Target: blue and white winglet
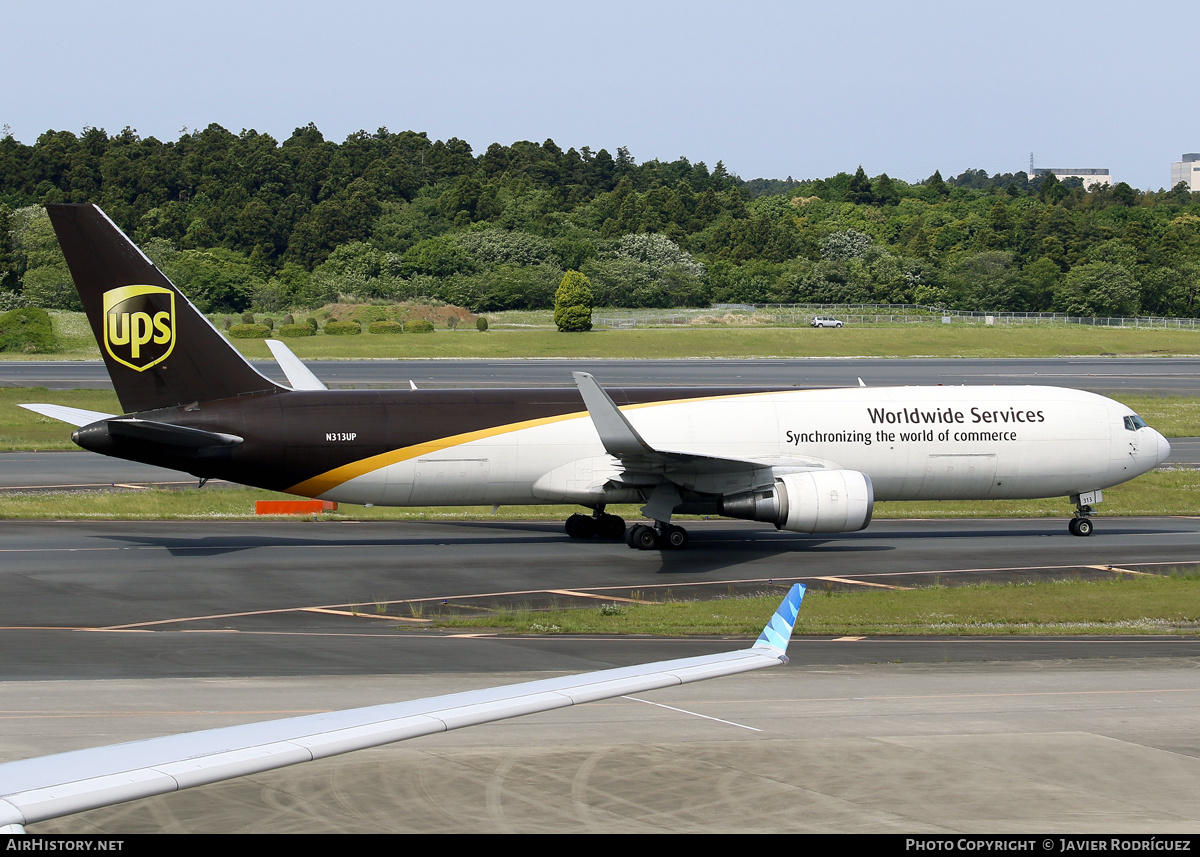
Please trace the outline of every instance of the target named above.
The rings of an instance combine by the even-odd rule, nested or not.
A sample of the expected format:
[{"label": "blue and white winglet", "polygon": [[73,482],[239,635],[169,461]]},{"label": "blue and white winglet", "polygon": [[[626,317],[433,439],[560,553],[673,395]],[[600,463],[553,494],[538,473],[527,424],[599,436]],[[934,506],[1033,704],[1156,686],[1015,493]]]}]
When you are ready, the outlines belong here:
[{"label": "blue and white winglet", "polygon": [[787,663],[786,652],[805,592],[805,585],[795,584],[784,599],[777,610],[763,630],[752,649],[771,653],[783,662]]},{"label": "blue and white winglet", "polygon": [[658,662],[429,698],[161,737],[0,764],[0,833],[21,833],[25,825],[91,809],[219,781],[430,734],[568,706],[759,669],[787,662],[785,653],[805,588],[795,584],[752,647],[732,652]]}]

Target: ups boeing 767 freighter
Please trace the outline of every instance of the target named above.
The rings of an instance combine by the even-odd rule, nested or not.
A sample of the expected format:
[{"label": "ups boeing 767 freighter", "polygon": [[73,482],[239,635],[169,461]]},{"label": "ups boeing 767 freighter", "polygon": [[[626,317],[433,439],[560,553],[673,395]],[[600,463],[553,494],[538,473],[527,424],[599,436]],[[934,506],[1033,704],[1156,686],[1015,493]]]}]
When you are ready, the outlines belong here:
[{"label": "ups boeing 767 freighter", "polygon": [[[381,506],[577,503],[592,512],[569,517],[566,532],[574,538],[621,538],[639,549],[684,548],[688,533],[670,521],[677,514],[709,514],[767,522],[789,532],[828,533],[858,531],[869,525],[876,500],[1019,499],[1068,496],[1078,509],[1068,529],[1077,536],[1090,535],[1092,507],[1105,489],[1147,472],[1168,457],[1169,443],[1124,405],[1088,392],[1046,387],[921,387],[825,389],[603,388],[588,373],[574,372],[575,385],[556,389],[329,391],[280,343],[271,343],[292,387],[278,386],[249,364],[149,259],[94,205],[50,205],[48,210],[125,415],[112,415],[42,404],[24,406],[77,426],[72,439],[81,447],[103,454],[311,498]],[[634,502],[652,523],[632,526],[604,511],[608,504]]]}]

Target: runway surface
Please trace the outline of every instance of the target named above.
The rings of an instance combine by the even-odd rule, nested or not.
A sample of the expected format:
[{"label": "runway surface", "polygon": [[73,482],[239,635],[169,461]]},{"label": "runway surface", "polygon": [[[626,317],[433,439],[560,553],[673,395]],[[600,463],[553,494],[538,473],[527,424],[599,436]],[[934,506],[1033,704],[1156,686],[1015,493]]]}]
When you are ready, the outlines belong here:
[{"label": "runway surface", "polygon": [[[692,546],[683,552],[631,551],[624,544],[568,540],[559,523],[117,522],[0,522],[0,647],[18,655],[0,661],[0,679],[151,678],[549,669],[582,670],[710,651],[714,641],[615,641],[597,650],[594,642],[556,636],[498,641],[457,638],[423,628],[427,614],[470,615],[498,606],[595,603],[779,591],[798,579],[823,589],[995,581],[1016,582],[1057,577],[1110,579],[1114,574],[1149,572],[1200,561],[1200,520],[1187,518],[1100,519],[1090,539],[1071,537],[1062,520],[878,521],[865,532],[827,537],[781,533],[766,525],[726,521],[691,524]],[[816,658],[869,663],[901,649],[936,651],[935,660],[1000,657],[976,640],[963,644],[902,643],[878,649],[874,639],[852,649],[834,645]],[[1148,654],[1199,653],[1196,642],[1155,639],[1140,645]],[[1077,657],[1066,640],[1041,643],[1037,656]],[[1005,657],[1031,655],[1034,645],[1024,642]],[[1078,656],[1090,657],[1099,651],[1095,642],[1085,642]]]},{"label": "runway surface", "polygon": [[[1195,395],[1200,389],[1200,358],[1096,358],[978,359],[911,358],[907,359],[846,358],[826,359],[561,360],[311,361],[306,364],[330,388],[406,387],[411,379],[421,386],[442,387],[571,386],[571,371],[590,371],[606,386],[676,385],[681,386],[857,386],[859,377],[870,386],[931,385],[944,384],[1065,386],[1111,394],[1123,392],[1159,395]],[[51,390],[80,388],[111,389],[111,383],[100,361],[0,361],[0,386],[44,386]],[[255,361],[260,371],[281,383],[287,383],[274,361]]]}]

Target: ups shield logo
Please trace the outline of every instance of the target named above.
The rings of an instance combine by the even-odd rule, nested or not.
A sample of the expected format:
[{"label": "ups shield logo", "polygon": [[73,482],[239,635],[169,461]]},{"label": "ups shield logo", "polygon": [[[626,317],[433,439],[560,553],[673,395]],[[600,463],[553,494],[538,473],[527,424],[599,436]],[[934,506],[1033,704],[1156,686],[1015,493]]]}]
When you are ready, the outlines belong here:
[{"label": "ups shield logo", "polygon": [[103,296],[104,347],[107,353],[119,363],[140,373],[164,361],[172,352],[175,342],[174,292],[166,288],[147,285],[131,285],[109,290]]}]

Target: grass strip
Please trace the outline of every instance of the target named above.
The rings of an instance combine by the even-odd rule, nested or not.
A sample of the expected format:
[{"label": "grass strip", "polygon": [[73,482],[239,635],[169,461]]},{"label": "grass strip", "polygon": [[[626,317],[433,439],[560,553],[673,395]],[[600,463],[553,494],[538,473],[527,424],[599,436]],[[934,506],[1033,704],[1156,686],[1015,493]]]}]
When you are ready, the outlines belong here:
[{"label": "grass strip", "polygon": [[[1086,635],[1111,634],[1200,636],[1200,573],[1193,567],[1160,576],[1114,574],[1112,581],[1064,581],[1000,585],[992,584],[898,590],[826,591],[809,587],[793,633],[799,636]],[[494,614],[470,619],[426,616],[437,627],[487,629],[514,634],[640,634],[664,636],[755,636],[761,631],[764,621],[777,606],[783,591],[758,597],[645,604],[609,604],[587,609],[498,609]]]},{"label": "grass strip", "polygon": [[[843,329],[714,327],[710,328],[595,330],[583,334],[541,330],[490,330],[486,333],[470,330],[439,330],[431,335],[329,337],[321,336],[288,341],[301,359],[432,358],[592,358],[653,359],[785,357],[913,357],[924,356],[984,358],[1082,356],[1174,356],[1200,353],[1200,336],[1190,331],[1155,331],[1073,327],[1030,329],[900,326]],[[270,355],[263,341],[239,339],[236,343],[246,356],[266,358]]]},{"label": "grass strip", "polygon": [[[733,324],[650,329],[604,330],[567,334],[539,328],[505,328],[502,321],[487,332],[441,329],[426,335],[317,336],[287,340],[290,347],[303,359],[442,358],[628,358],[845,357],[917,357],[1179,356],[1200,354],[1200,332],[1072,326],[996,326],[925,324],[872,324],[836,330],[799,327],[760,327]],[[99,352],[83,313],[55,312],[51,314],[64,348],[53,356],[59,359],[99,359]],[[233,340],[235,346],[249,357],[270,358],[263,340]],[[3,353],[0,360],[46,359],[46,355]]]}]

